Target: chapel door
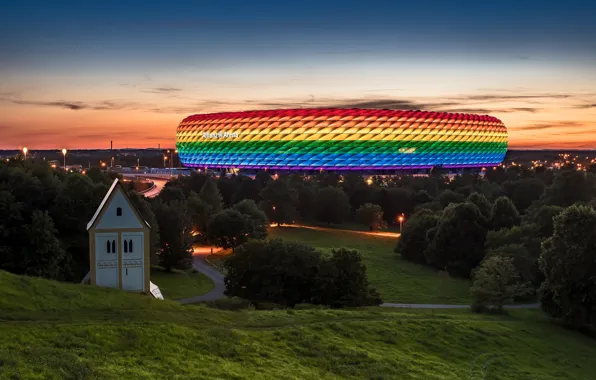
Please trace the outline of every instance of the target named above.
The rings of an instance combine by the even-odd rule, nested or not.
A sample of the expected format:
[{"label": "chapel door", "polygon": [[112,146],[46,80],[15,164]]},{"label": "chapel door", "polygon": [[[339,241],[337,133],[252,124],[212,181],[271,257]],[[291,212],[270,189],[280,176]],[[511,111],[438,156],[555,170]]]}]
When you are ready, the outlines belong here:
[{"label": "chapel door", "polygon": [[119,288],[118,263],[118,233],[95,233],[95,258],[96,280],[96,285],[102,287]]},{"label": "chapel door", "polygon": [[135,291],[144,291],[144,242],[143,233],[138,232],[136,233],[122,233],[121,241],[122,263],[122,287],[124,290]]}]

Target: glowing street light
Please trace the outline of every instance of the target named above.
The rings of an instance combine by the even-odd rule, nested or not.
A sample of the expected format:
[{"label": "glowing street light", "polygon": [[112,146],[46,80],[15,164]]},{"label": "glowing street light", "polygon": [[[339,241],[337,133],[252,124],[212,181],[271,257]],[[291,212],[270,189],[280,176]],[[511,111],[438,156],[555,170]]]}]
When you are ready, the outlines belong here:
[{"label": "glowing street light", "polygon": [[25,147],[22,149],[24,156],[24,160],[28,159],[27,158],[27,155],[28,149],[29,148]]},{"label": "glowing street light", "polygon": [[163,159],[163,167],[166,168],[167,155],[166,157],[164,154]]},{"label": "glowing street light", "polygon": [[64,170],[66,170],[66,155],[67,151],[64,147],[62,150],[62,153],[64,157]]},{"label": "glowing street light", "polygon": [[400,226],[400,236],[402,232],[403,223],[405,219],[404,215],[403,214],[399,216],[398,219]]}]

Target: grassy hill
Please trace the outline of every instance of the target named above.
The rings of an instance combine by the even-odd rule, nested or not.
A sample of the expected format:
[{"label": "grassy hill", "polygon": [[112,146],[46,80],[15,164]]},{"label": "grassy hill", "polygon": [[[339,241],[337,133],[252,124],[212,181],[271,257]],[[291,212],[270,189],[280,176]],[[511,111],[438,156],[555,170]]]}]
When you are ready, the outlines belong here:
[{"label": "grassy hill", "polygon": [[0,271],[0,379],[332,379],[483,379],[482,369],[486,362],[486,379],[526,379],[541,380],[562,379],[589,380],[596,371],[596,341],[550,325],[537,311],[521,311],[505,317],[475,315],[465,310],[450,311],[370,309],[337,311],[322,309],[230,312],[199,306],[183,306],[171,301],[160,301],[144,296],[83,285],[67,284],[13,275]]},{"label": "grassy hill", "polygon": [[205,294],[213,289],[214,285],[211,279],[205,275],[195,270],[182,271],[176,270],[169,272],[158,266],[151,267],[151,281],[159,287],[163,297],[167,299],[176,300],[198,296]]},{"label": "grassy hill", "polygon": [[435,270],[401,259],[394,251],[396,243],[396,238],[369,235],[339,230],[335,231],[331,230],[320,231],[306,228],[286,227],[276,227],[269,230],[270,238],[278,237],[283,239],[302,242],[324,251],[333,248],[345,247],[359,250],[367,267],[368,276],[370,281],[380,291],[383,302],[412,303],[453,303],[470,304],[468,280],[451,278],[446,274],[440,274]]}]

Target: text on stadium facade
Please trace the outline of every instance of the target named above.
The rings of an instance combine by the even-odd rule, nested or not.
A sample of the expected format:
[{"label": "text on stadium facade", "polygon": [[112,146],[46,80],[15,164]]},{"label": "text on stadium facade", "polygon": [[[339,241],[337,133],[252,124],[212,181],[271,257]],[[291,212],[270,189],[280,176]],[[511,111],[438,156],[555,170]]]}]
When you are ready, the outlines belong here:
[{"label": "text on stadium facade", "polygon": [[229,138],[238,138],[239,134],[236,132],[223,132],[219,131],[221,132],[204,132],[203,134],[203,138],[208,139]]}]

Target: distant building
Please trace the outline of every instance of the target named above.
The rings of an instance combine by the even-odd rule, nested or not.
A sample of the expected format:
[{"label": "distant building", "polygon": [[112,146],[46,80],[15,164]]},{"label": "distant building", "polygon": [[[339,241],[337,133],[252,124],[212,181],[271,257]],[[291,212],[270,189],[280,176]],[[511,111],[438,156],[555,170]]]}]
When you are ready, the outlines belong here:
[{"label": "distant building", "polygon": [[144,219],[128,197],[119,180],[116,178],[87,227],[90,243],[90,273],[89,280],[92,285],[122,289],[128,291],[151,293],[150,272],[150,226]]}]

